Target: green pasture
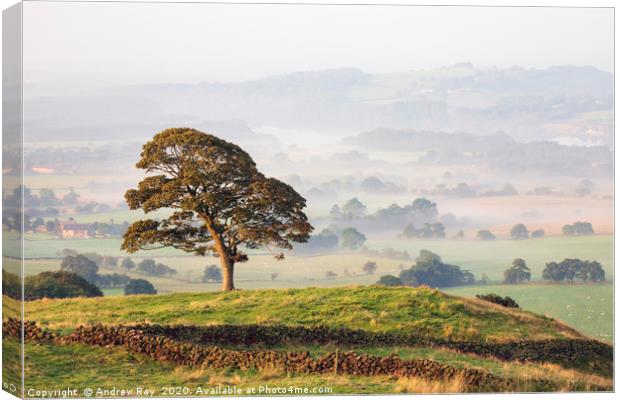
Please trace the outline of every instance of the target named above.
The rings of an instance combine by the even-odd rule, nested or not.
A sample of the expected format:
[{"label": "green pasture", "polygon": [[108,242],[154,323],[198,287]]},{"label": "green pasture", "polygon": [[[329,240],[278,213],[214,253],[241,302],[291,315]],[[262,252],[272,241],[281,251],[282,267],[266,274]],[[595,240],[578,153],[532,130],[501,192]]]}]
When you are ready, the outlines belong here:
[{"label": "green pasture", "polygon": [[470,286],[445,289],[445,292],[460,296],[473,297],[477,294],[495,293],[499,295],[513,297],[522,308],[557,319],[575,328],[581,332],[600,340],[613,341],[613,284],[548,284],[542,283],[532,284]]},{"label": "green pasture", "polygon": [[444,261],[470,270],[479,278],[483,272],[490,280],[499,281],[503,279],[503,271],[509,267],[515,258],[523,258],[531,270],[534,280],[540,279],[546,263],[552,261],[560,261],[566,258],[576,258],[599,261],[605,269],[607,278],[612,278],[614,273],[613,256],[613,235],[593,235],[576,237],[552,236],[539,239],[482,241],[478,240],[420,240],[412,239],[376,240],[368,240],[367,245],[372,248],[378,249],[391,247],[400,250],[406,250],[414,258],[423,248],[429,250],[441,256]]}]

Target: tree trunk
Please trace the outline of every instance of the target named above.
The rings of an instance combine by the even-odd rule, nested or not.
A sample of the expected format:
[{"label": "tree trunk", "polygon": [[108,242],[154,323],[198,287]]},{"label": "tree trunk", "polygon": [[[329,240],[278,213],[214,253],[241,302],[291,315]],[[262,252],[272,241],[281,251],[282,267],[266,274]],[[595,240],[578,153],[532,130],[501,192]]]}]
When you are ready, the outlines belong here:
[{"label": "tree trunk", "polygon": [[227,291],[234,290],[234,284],[233,280],[234,270],[234,263],[226,253],[220,256],[222,268],[223,275],[222,286],[222,291]]}]

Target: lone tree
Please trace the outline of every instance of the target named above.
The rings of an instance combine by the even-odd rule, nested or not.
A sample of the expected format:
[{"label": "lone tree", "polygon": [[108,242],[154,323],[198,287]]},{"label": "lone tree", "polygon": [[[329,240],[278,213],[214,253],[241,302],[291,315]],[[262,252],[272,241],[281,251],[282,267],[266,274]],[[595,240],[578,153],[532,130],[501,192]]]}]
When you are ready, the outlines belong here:
[{"label": "lone tree", "polygon": [[515,240],[519,240],[528,239],[529,237],[529,232],[527,228],[524,224],[517,224],[512,227],[510,234],[512,239]]},{"label": "lone tree", "polygon": [[238,146],[211,135],[189,128],[172,128],[160,132],[144,145],[137,167],[145,170],[150,175],[139,183],[137,189],[128,190],[125,195],[130,210],[142,209],[146,213],[164,208],[173,209],[171,215],[161,220],[147,219],[134,222],[125,233],[122,249],[131,253],[142,250],[170,247],[203,256],[211,254],[219,257],[223,273],[222,290],[234,290],[233,277],[235,263],[248,261],[247,255],[240,250],[244,247],[250,249],[272,246],[287,249],[292,249],[292,242],[306,242],[312,229],[303,210],[307,201],[290,186],[276,179],[266,177],[258,171],[252,158]]},{"label": "lone tree", "polygon": [[516,284],[520,283],[524,281],[529,281],[531,278],[531,271],[527,266],[525,260],[518,258],[513,260],[512,266],[504,271],[504,282],[510,284]]}]

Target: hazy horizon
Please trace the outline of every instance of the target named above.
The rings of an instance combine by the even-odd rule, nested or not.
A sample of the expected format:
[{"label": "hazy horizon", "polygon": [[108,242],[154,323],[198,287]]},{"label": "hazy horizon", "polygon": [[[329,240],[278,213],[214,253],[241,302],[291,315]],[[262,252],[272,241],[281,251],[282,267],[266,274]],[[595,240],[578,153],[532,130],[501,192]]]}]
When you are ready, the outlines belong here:
[{"label": "hazy horizon", "polygon": [[[24,57],[25,79],[31,82],[61,82],[69,80],[88,87],[157,83],[231,82],[252,80],[296,71],[315,71],[344,68],[358,68],[368,73],[381,74],[433,69],[468,61],[480,68],[507,68],[517,65],[527,69],[566,65],[589,66],[608,72],[613,71],[613,9],[596,8],[427,7],[404,6],[396,13],[393,6],[184,4],[96,3],[32,3],[25,3],[25,13],[33,23],[24,25]],[[134,30],[136,21],[140,21],[140,30]]]}]

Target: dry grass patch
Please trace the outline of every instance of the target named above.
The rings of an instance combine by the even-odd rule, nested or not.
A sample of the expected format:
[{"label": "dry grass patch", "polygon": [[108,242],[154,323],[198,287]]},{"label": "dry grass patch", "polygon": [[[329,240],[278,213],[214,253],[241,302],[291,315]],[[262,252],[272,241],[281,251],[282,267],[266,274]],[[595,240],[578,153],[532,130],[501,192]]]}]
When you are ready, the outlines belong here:
[{"label": "dry grass patch", "polygon": [[395,392],[400,393],[415,393],[420,394],[437,393],[463,393],[468,391],[467,385],[464,382],[462,376],[458,376],[453,379],[447,380],[427,380],[417,377],[405,377],[399,378],[396,382]]}]

